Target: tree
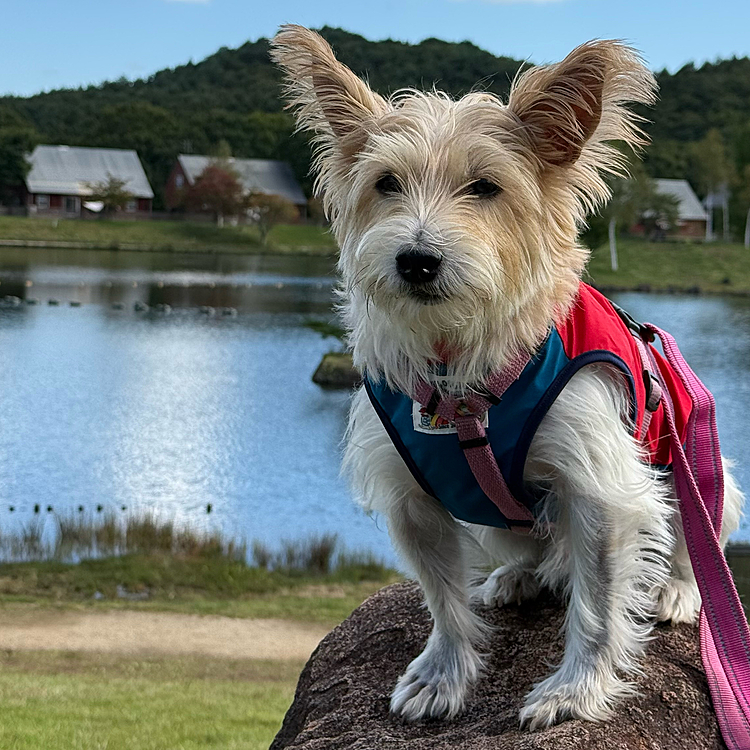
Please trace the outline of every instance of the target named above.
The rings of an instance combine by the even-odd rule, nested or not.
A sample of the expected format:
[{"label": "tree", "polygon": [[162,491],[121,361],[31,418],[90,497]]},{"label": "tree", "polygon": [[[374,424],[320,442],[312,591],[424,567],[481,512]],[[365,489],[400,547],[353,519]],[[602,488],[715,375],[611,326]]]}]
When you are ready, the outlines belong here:
[{"label": "tree", "polygon": [[262,244],[266,245],[269,232],[276,224],[294,221],[298,216],[297,208],[289,201],[281,196],[261,193],[255,193],[250,195],[248,199],[249,215],[259,230]]},{"label": "tree", "polygon": [[712,128],[703,139],[690,145],[689,153],[690,157],[692,182],[697,185],[703,196],[711,199],[708,206],[708,220],[706,238],[713,239],[713,211],[714,205],[720,205],[722,209],[723,229],[723,239],[728,240],[729,227],[728,196],[729,186],[734,178],[734,170],[726,149],[723,138],[719,130]]},{"label": "tree", "polygon": [[319,197],[315,196],[308,200],[307,206],[308,216],[317,226],[322,227],[325,223],[327,218],[325,212],[322,200]]},{"label": "tree", "polygon": [[135,150],[142,161],[148,178],[155,192],[155,208],[161,208],[163,204],[162,191],[174,162],[176,154],[180,152],[184,139],[182,122],[167,110],[144,101],[135,100],[102,108],[96,113],[94,123],[82,145],[129,149]]},{"label": "tree", "polygon": [[134,197],[132,193],[125,189],[126,181],[117,178],[109,173],[106,181],[91,184],[87,187],[91,190],[90,201],[103,203],[103,211],[104,215],[111,215],[124,209],[129,201],[133,201]]},{"label": "tree", "polygon": [[8,107],[0,107],[0,202],[20,201],[21,189],[31,166],[27,159],[28,155],[38,143],[38,134],[24,118],[14,110]]},{"label": "tree", "polygon": [[658,239],[663,237],[668,229],[676,223],[678,215],[678,208],[676,198],[657,192],[655,182],[648,177],[641,162],[635,160],[630,167],[630,178],[616,177],[611,182],[612,198],[604,210],[603,215],[608,221],[608,232],[612,270],[617,271],[619,267],[616,242],[617,224],[628,226],[641,221],[649,239]]},{"label": "tree", "polygon": [[27,159],[27,155],[32,151],[37,142],[38,138],[33,130],[14,128],[1,128],[0,133],[0,201],[15,200],[19,198],[20,190],[31,166]]},{"label": "tree", "polygon": [[742,173],[742,181],[740,189],[738,193],[743,208],[747,207],[747,210],[744,233],[744,244],[745,248],[750,249],[750,164],[746,164]]},{"label": "tree", "polygon": [[237,216],[245,212],[248,204],[246,195],[237,174],[227,167],[212,161],[185,192],[185,207],[191,211],[211,211],[214,215],[218,226],[223,226],[225,216]]}]

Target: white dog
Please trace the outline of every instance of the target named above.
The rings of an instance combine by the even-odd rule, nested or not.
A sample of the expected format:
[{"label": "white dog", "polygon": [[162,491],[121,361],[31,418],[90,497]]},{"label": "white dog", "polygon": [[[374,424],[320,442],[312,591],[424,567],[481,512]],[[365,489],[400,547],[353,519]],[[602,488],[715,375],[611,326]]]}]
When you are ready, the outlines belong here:
[{"label": "white dog", "polygon": [[[644,143],[626,102],[652,102],[655,80],[634,52],[620,43],[604,41],[583,44],[557,65],[531,69],[515,80],[507,105],[487,93],[471,93],[456,101],[443,94],[406,91],[386,101],[335,59],[329,45],[318,35],[299,26],[287,26],[274,39],[272,56],[287,74],[288,95],[302,128],[315,134],[318,183],[340,247],[344,313],[356,364],[381,394],[410,401],[425,383],[438,395],[458,398],[481,394],[490,374],[506,371],[521,355],[536,357],[555,330],[568,325],[583,288],[579,282],[589,253],[576,240],[587,214],[610,197],[603,175],[623,170],[623,156],[607,142],[617,140],[635,147]],[[533,497],[533,534],[522,535],[495,525],[462,524],[437,496],[393,444],[403,440],[375,397],[359,390],[352,407],[344,466],[364,507],[385,515],[392,540],[422,586],[435,626],[423,652],[409,665],[392,693],[391,710],[409,720],[456,716],[483,668],[479,648],[489,631],[469,602],[500,606],[534,596],[541,585],[563,592],[568,600],[565,653],[558,668],[529,692],[519,718],[530,728],[544,727],[567,718],[606,719],[616,699],[634,692],[626,676],[635,673],[655,619],[694,622],[700,604],[668,472],[653,467],[633,417],[634,400],[619,369],[604,358],[577,369],[551,403],[530,438],[512,494]],[[742,496],[728,475],[722,541],[738,527]],[[435,421],[426,404],[414,402],[414,429],[456,431],[449,415]],[[494,572],[471,591],[471,554],[478,540]],[[480,432],[463,442],[465,451],[484,450]],[[468,471],[462,457],[449,471]],[[425,440],[456,440],[443,434]]]}]

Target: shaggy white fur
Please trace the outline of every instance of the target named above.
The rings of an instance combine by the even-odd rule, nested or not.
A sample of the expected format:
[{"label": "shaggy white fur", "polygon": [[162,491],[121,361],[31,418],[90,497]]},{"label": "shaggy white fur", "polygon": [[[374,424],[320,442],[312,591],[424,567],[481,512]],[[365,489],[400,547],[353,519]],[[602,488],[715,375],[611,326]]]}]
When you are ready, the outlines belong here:
[{"label": "shaggy white fur", "polygon": [[[636,117],[624,107],[627,102],[650,103],[654,98],[654,79],[633,50],[617,42],[597,41],[580,46],[558,65],[534,68],[516,78],[507,104],[488,94],[472,93],[455,102],[441,93],[401,92],[386,102],[337,60],[323,38],[300,26],[285,26],[274,40],[271,54],[287,75],[287,94],[301,127],[314,134],[318,183],[341,249],[342,309],[357,366],[408,395],[418,380],[428,377],[437,360],[445,361],[456,393],[465,393],[522,351],[533,352],[570,309],[588,256],[576,237],[588,213],[610,197],[604,175],[623,171],[624,156],[607,142],[619,140],[635,148],[643,143]],[[490,633],[469,602],[501,606],[535,596],[541,585],[557,590],[568,600],[565,655],[555,671],[530,691],[519,719],[533,730],[572,717],[594,720],[606,718],[617,698],[634,694],[627,676],[635,673],[655,619],[693,622],[700,604],[669,476],[650,468],[632,434],[622,379],[600,364],[579,370],[548,411],[531,444],[523,479],[542,494],[534,537],[458,523],[438,502],[424,493],[407,469],[362,390],[353,400],[343,466],[363,507],[385,515],[393,542],[421,585],[435,626],[423,652],[410,664],[392,692],[391,711],[411,720],[457,715],[482,667],[480,648]],[[722,542],[737,528],[743,497],[727,473]],[[480,585],[471,587],[473,565],[495,568]]]}]

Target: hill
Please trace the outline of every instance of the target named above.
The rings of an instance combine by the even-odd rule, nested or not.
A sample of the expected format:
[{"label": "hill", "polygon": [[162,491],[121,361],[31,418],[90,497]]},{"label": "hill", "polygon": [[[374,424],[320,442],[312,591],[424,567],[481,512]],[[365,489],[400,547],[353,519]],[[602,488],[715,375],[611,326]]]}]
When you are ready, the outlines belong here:
[{"label": "hill", "polygon": [[[279,75],[268,59],[268,40],[260,39],[235,49],[223,48],[202,61],[160,71],[145,79],[131,81],[124,79],[86,88],[53,91],[25,98],[0,96],[0,118],[20,120],[37,131],[40,142],[138,149],[158,193],[177,152],[207,153],[224,139],[238,156],[289,159],[302,179],[307,173],[309,153],[305,139],[293,135],[292,119],[282,111],[278,93]],[[645,115],[654,123],[648,127],[654,140],[647,168],[659,176],[690,177],[684,144],[702,139],[711,128],[718,128],[734,150],[740,168],[750,161],[750,59],[744,58],[707,63],[698,69],[689,64],[676,73],[658,72],[662,101]],[[405,87],[430,88],[433,84],[457,96],[478,86],[503,96],[523,62],[506,57],[497,57],[468,42],[450,43],[431,38],[414,45],[389,40],[374,42],[340,29],[326,27],[321,30],[342,60],[383,94]]]}]

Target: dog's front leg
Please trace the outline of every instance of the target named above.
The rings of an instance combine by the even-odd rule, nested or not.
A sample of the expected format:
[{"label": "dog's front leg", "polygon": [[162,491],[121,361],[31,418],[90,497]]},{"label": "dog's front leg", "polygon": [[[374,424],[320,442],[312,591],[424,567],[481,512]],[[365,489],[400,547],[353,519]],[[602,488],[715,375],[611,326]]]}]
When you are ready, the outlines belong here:
[{"label": "dog's front leg", "polygon": [[355,397],[351,412],[344,467],[363,506],[383,514],[387,519],[390,536],[401,556],[421,585],[434,625],[433,630],[422,653],[413,660],[397,683],[392,695],[391,710],[409,720],[454,716],[462,710],[468,690],[480,672],[482,661],[476,650],[486,630],[486,625],[468,607],[468,566],[465,558],[464,543],[467,533],[439,503],[424,493],[409,472],[373,410],[364,392],[360,391]]},{"label": "dog's front leg", "polygon": [[468,690],[479,674],[483,662],[475,649],[485,632],[482,621],[468,608],[467,573],[460,536],[465,532],[437,502],[421,493],[416,492],[403,498],[392,506],[388,514],[388,524],[392,540],[414,572],[423,590],[427,605],[434,621],[433,630],[422,653],[413,660],[398,682],[391,698],[391,710],[410,720],[454,716],[462,710]]},{"label": "dog's front leg", "polygon": [[655,593],[667,580],[673,539],[669,522],[672,510],[666,495],[669,487],[639,460],[639,448],[622,424],[623,404],[621,385],[600,368],[590,368],[575,376],[550,410],[534,439],[527,464],[527,475],[551,488],[549,519],[554,519],[548,555],[539,570],[543,580],[563,579],[568,600],[565,628],[565,653],[559,668],[530,692],[519,717],[531,729],[545,727],[570,717],[597,721],[608,717],[617,698],[634,693],[632,687],[617,674],[635,672],[652,625]]}]

